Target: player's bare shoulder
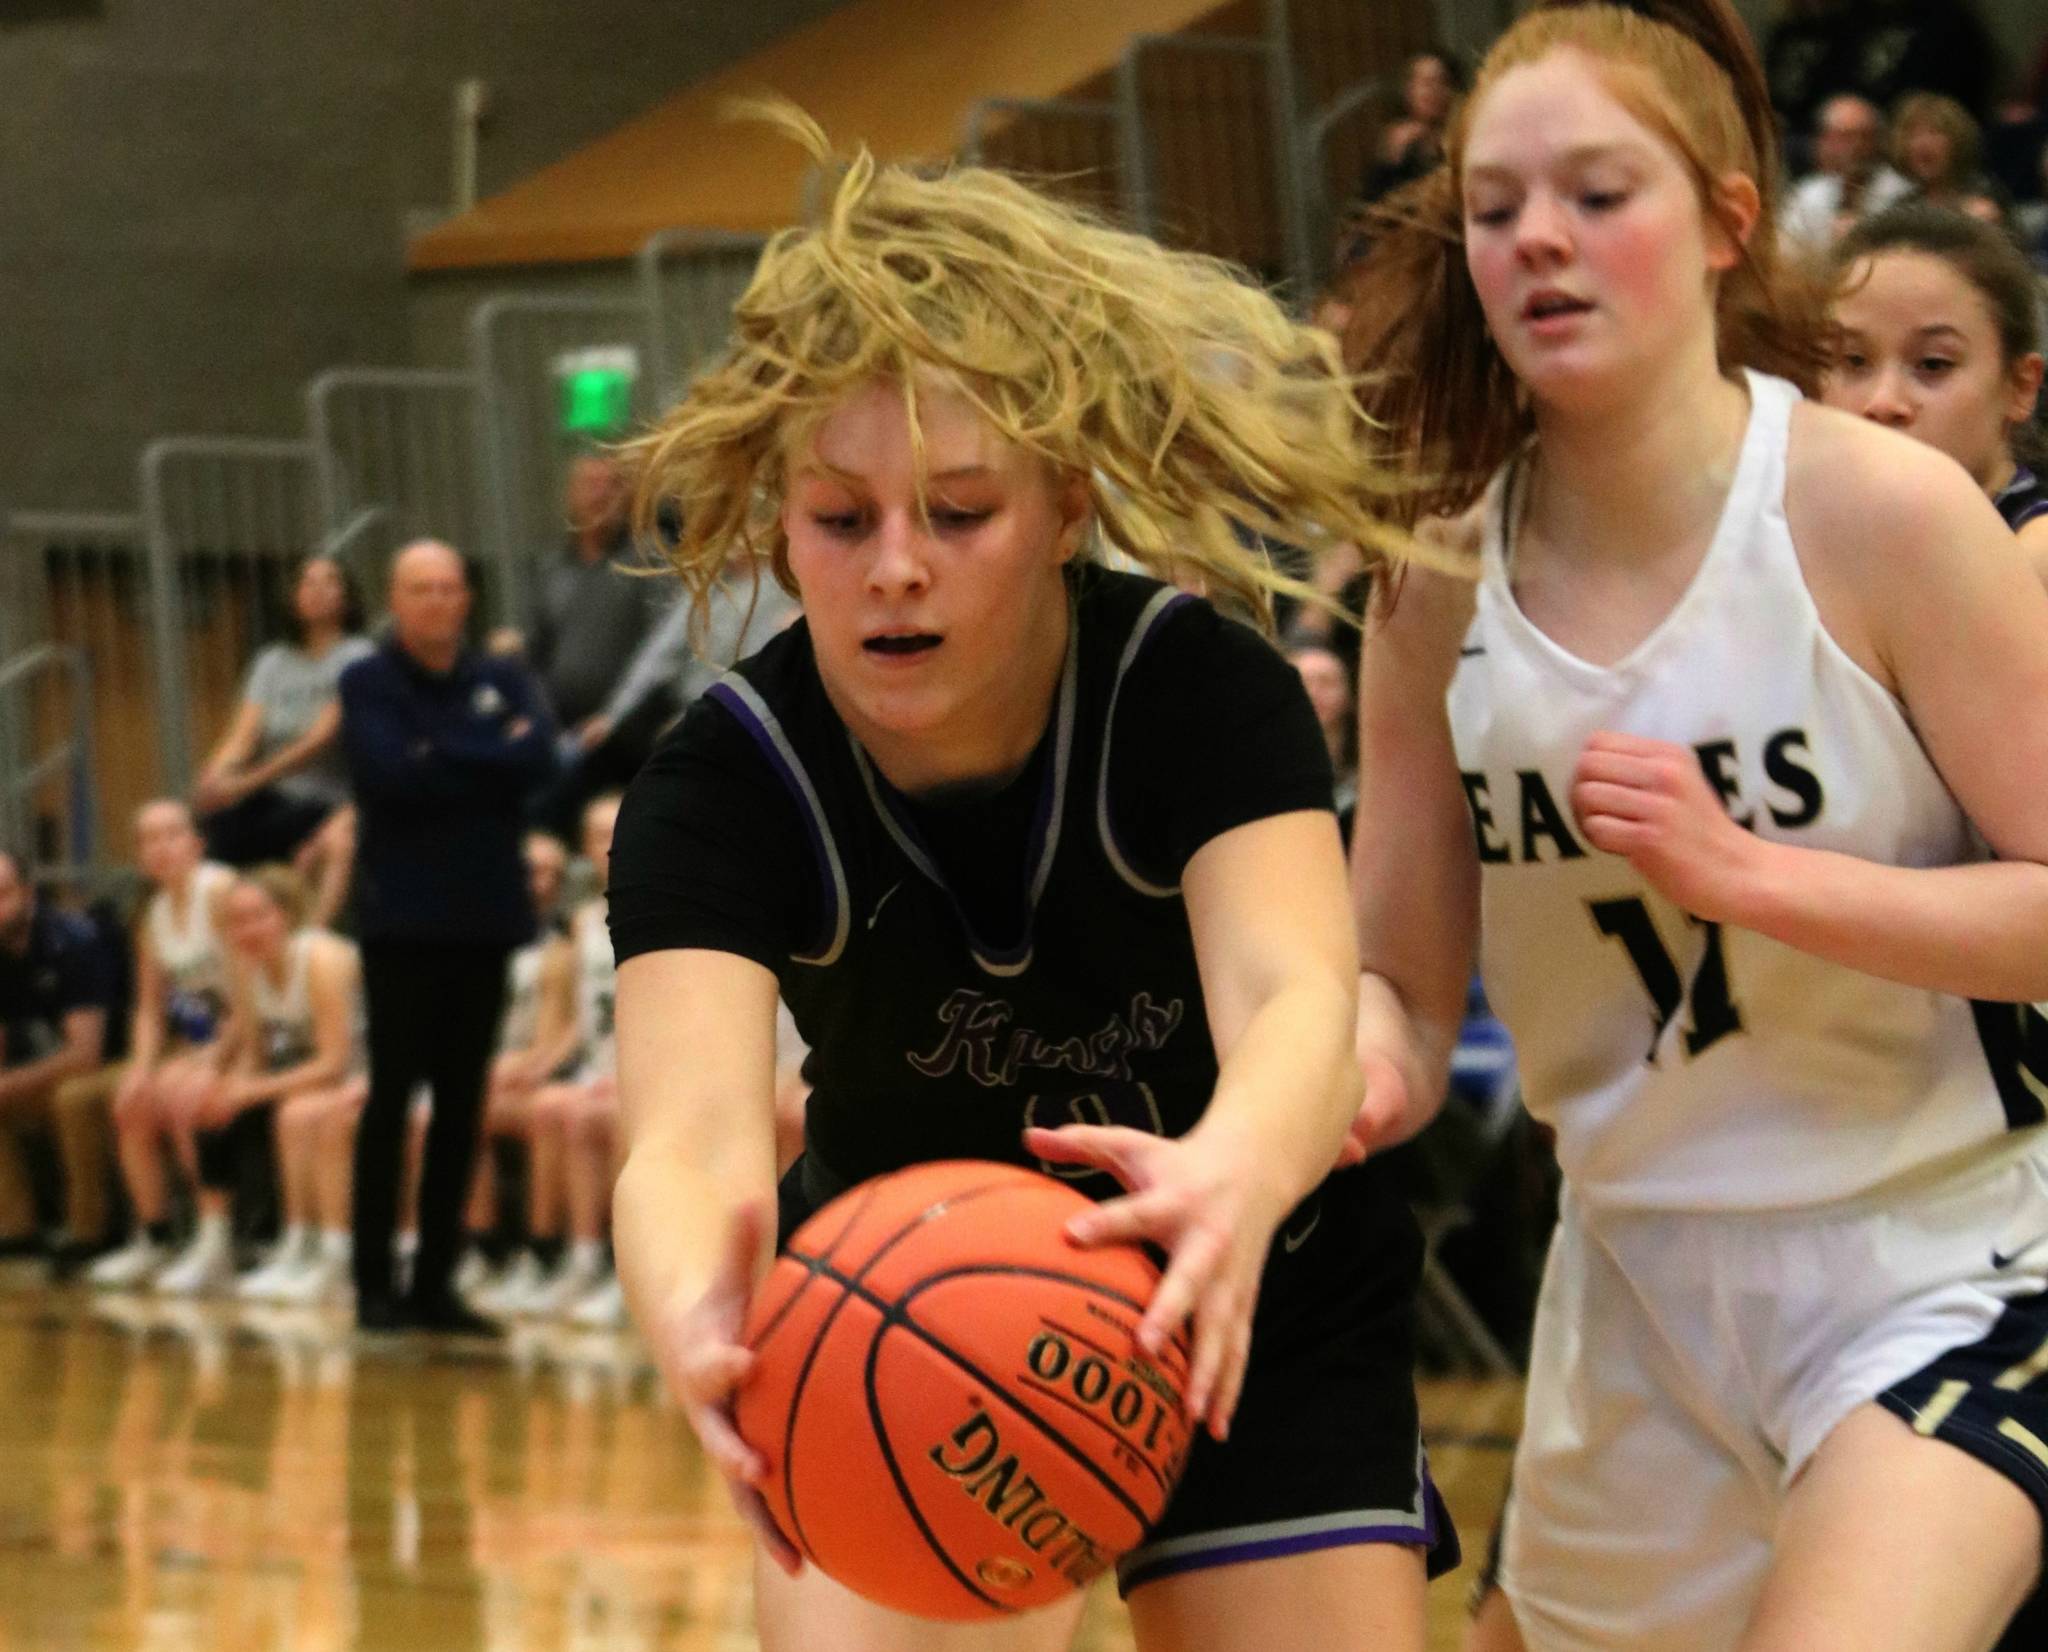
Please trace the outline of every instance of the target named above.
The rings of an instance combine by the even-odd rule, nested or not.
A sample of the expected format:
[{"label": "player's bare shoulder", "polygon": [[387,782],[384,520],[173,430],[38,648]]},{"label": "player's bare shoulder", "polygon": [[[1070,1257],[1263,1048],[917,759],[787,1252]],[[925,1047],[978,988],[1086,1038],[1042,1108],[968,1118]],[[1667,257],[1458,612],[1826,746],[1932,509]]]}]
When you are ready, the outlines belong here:
[{"label": "player's bare shoulder", "polygon": [[[1977,484],[1957,462],[1927,443],[1841,411],[1805,402],[1794,410],[1787,455],[1786,506],[1789,524],[1809,577],[1895,577],[1927,555],[1940,556],[1959,525],[1984,527],[1997,516]],[[1889,560],[1890,553],[1913,560],[1905,565]],[[1880,556],[1888,558],[1882,569],[1872,565]]]},{"label": "player's bare shoulder", "polygon": [[2010,552],[2010,537],[1980,488],[1959,464],[1928,444],[1841,411],[1803,402],[1794,409],[1786,460],[1785,515],[1802,573],[1827,632],[1853,659],[1894,692],[1888,637],[1901,618],[1896,594],[1906,588],[1938,589],[1953,557]]}]

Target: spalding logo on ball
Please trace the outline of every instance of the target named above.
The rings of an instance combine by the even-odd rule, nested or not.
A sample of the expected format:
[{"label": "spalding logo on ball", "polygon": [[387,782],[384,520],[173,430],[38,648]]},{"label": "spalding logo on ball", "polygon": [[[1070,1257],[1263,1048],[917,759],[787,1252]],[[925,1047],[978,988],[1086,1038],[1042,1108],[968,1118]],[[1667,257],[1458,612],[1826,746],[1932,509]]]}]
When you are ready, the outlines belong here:
[{"label": "spalding logo on ball", "polygon": [[1058,1180],[1018,1167],[970,1161],[921,1165],[861,1185],[817,1212],[793,1237],[757,1294],[743,1333],[758,1362],[735,1402],[738,1430],[771,1469],[763,1495],[782,1530],[811,1563],[866,1598],[907,1613],[935,1619],[979,1619],[1048,1605],[1093,1580],[1139,1543],[1164,1510],[1187,1457],[1190,1434],[1183,1407],[1189,1350],[1178,1338],[1155,1360],[1138,1349],[1135,1332],[1160,1273],[1136,1245],[1080,1249],[1065,1238],[1065,1222],[1089,1201]]}]

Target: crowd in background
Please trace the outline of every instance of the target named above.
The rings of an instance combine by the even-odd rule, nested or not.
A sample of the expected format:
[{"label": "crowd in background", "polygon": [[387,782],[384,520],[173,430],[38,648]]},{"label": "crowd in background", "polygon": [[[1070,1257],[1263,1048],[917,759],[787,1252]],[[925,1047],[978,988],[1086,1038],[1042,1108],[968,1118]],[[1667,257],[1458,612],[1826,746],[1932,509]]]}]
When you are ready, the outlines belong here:
[{"label": "crowd in background", "polygon": [[[365,1328],[492,1332],[493,1317],[546,1316],[602,1328],[624,1323],[606,1240],[617,1137],[604,879],[618,795],[666,728],[726,665],[758,648],[797,612],[789,595],[736,564],[695,619],[630,529],[630,481],[615,459],[593,451],[567,464],[563,541],[541,560],[525,625],[475,633],[466,563],[452,548],[422,542],[396,559],[383,635],[367,635],[364,594],[343,562],[316,554],[297,570],[280,636],[251,661],[239,703],[187,798],[154,800],[134,820],[135,869],[147,895],[127,919],[60,910],[0,848],[0,1252],[99,1289],[353,1306]],[[1886,251],[1947,246],[1926,215],[1971,217],[2031,263],[2037,313],[2048,283],[2048,40],[2031,62],[2002,66],[1966,4],[1790,4],[1763,44],[1789,165],[1779,230],[1835,274],[1867,282]],[[1368,205],[1416,183],[1441,164],[1465,71],[1449,52],[1411,59],[1360,190]],[[1351,830],[1357,632],[1311,604],[1285,616],[1280,641],[1300,673],[1338,771],[1339,818]],[[1476,1159],[1529,1149],[1526,1133],[1499,1130],[1502,1062],[1489,1053],[1435,1183],[1456,1193],[1497,1172]],[[1946,256],[1985,294],[1995,355],[2010,376],[2042,331],[1988,243],[1960,239]],[[1538,1222],[1488,1240],[1479,1272],[1533,1276]],[[1363,567],[1333,554],[1313,574],[1336,606],[1362,610]],[[784,1122],[801,1117],[801,1049],[785,1019]],[[1344,252],[1314,319],[1343,331]],[[1874,383],[1841,404],[1901,425]],[[1475,999],[1475,1048],[1497,1048]],[[2020,408],[2011,452],[2029,452]]]},{"label": "crowd in background", "polygon": [[630,484],[614,458],[591,451],[567,465],[564,542],[544,558],[528,625],[476,634],[466,559],[428,540],[394,559],[380,636],[366,635],[364,596],[350,567],[318,554],[298,567],[276,640],[250,661],[238,705],[186,798],[154,799],[133,820],[140,899],[131,914],[70,912],[37,893],[20,862],[0,846],[0,1255],[99,1290],[307,1305],[350,1303],[366,1329],[493,1332],[487,1311],[611,1328],[624,1320],[606,1243],[613,1162],[612,957],[602,892],[618,795],[659,734],[722,669],[788,623],[796,605],[735,570],[697,626],[629,532]]}]

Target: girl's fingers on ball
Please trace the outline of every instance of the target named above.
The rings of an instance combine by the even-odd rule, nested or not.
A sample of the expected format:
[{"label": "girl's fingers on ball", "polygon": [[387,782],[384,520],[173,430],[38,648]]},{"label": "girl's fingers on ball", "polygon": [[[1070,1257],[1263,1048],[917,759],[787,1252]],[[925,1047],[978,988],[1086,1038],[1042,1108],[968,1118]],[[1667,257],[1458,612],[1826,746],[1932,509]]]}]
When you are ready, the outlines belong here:
[{"label": "girl's fingers on ball", "polygon": [[802,1557],[780,1530],[759,1494],[748,1487],[734,1486],[732,1490],[733,1502],[740,1515],[752,1528],[772,1560],[785,1574],[794,1577],[802,1570]]}]

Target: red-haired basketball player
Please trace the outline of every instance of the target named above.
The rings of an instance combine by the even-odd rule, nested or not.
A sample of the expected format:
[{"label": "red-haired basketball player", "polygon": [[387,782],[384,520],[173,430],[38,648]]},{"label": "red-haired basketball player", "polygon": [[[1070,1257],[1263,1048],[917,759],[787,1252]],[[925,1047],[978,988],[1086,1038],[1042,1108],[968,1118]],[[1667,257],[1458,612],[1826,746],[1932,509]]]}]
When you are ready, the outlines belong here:
[{"label": "red-haired basketball player", "polygon": [[2039,1584],[2048,1481],[2048,1054],[2031,1000],[2048,996],[2048,603],[1978,483],[1938,452],[1800,398],[1822,360],[1819,295],[1781,270],[1771,248],[1772,120],[1754,53],[1723,0],[1542,6],[1522,18],[1490,53],[1450,144],[1446,176],[1375,244],[1351,344],[1377,370],[1367,398],[1438,480],[1438,508],[1467,504],[1459,473],[1490,479],[1470,530],[1479,588],[1417,574],[1363,654],[1359,888],[1367,969],[1368,1073],[1403,1073],[1411,1110],[1382,1114],[1398,1085],[1368,1085],[1371,1138],[1412,1130],[1434,1100],[1478,942],[1490,1001],[1514,1034],[1530,1109],[1555,1125],[1567,1192],[1542,1291],[1501,1579],[1529,1647],[1687,1652],[1967,1652],[2043,1645]]}]

